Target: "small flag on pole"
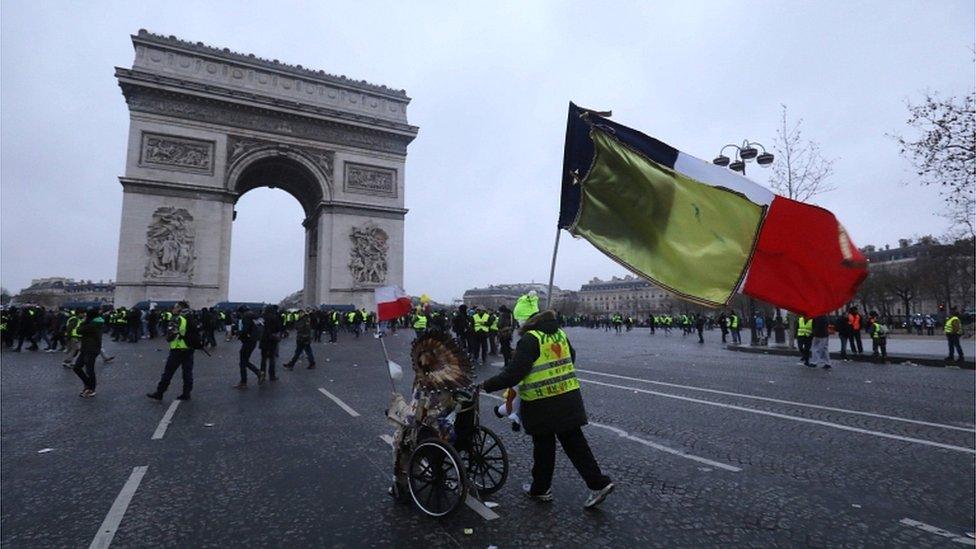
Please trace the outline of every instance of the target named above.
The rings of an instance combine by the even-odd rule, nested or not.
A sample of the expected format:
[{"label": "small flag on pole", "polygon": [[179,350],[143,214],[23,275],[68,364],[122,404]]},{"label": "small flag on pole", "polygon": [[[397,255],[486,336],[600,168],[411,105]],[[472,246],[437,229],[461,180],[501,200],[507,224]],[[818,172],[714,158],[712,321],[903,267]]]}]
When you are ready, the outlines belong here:
[{"label": "small flag on pole", "polygon": [[808,316],[822,315],[846,304],[867,275],[866,260],[830,211],[780,196],[740,175],[684,153],[664,143],[571,103],[567,128],[559,226],[583,238],[624,267],[687,300],[711,307],[725,305],[739,292]]},{"label": "small flag on pole", "polygon": [[377,308],[377,321],[384,321],[392,320],[400,317],[409,314],[412,305],[410,296],[405,293],[403,289],[397,286],[384,286],[375,288],[375,300]]}]

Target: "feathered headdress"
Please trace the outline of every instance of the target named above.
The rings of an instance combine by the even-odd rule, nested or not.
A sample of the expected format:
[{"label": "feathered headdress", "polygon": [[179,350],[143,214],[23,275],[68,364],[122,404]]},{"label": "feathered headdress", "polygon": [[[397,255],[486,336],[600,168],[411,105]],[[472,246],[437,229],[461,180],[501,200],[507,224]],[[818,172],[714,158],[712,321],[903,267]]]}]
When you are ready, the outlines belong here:
[{"label": "feathered headdress", "polygon": [[441,332],[427,332],[419,337],[413,342],[411,350],[411,361],[415,376],[414,387],[419,386],[427,390],[446,389],[456,389],[470,385],[473,373],[473,369],[469,358],[451,337]]}]

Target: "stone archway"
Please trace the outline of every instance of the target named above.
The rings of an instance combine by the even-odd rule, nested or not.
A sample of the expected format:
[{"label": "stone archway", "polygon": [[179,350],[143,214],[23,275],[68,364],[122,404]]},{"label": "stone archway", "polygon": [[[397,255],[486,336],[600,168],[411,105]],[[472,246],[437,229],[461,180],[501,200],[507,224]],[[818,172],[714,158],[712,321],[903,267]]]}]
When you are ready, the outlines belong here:
[{"label": "stone archway", "polygon": [[260,186],[278,187],[295,196],[305,211],[305,300],[308,305],[329,303],[372,307],[372,288],[384,284],[403,284],[403,196],[406,149],[418,131],[407,123],[405,92],[189,42],[141,31],[132,37],[136,57],[131,69],[115,69],[131,115],[125,176],[120,177],[124,194],[115,303],[126,307],[143,300],[188,299],[195,308],[227,300],[233,207],[239,196]]}]

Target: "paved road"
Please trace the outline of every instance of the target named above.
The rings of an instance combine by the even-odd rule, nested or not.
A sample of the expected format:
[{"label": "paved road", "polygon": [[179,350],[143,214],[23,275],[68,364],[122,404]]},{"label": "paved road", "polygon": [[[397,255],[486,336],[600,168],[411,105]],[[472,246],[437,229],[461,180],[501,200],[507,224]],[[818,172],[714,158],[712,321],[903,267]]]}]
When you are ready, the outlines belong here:
[{"label": "paved road", "polygon": [[[390,391],[377,341],[344,335],[339,345],[315,344],[320,368],[281,372],[281,381],[238,391],[230,389],[236,378],[236,346],[222,344],[210,359],[197,353],[195,400],[177,405],[164,432],[160,426],[177,392],[172,389],[161,404],[142,396],[154,386],[166,354],[157,342],[106,345],[119,359],[99,369],[99,394],[94,400],[79,399],[80,381],[55,363],[62,355],[4,352],[0,369],[1,448],[0,544],[6,547],[76,547],[108,539],[116,547],[333,546],[655,546],[960,546],[974,529],[976,379],[972,371],[854,363],[842,364],[829,372],[796,366],[794,358],[730,353],[712,341],[699,346],[692,337],[649,335],[643,330],[619,335],[579,328],[567,330],[575,346],[591,425],[585,429],[598,460],[619,487],[598,512],[583,512],[586,489],[562,454],[558,459],[553,504],[527,502],[518,491],[531,470],[530,440],[486,412],[494,400],[483,398],[483,421],[505,439],[513,469],[507,486],[493,497],[499,519],[488,521],[466,508],[447,520],[429,520],[411,507],[394,503],[386,494],[391,472],[391,449],[379,436],[392,433],[382,416]],[[388,338],[393,359],[406,365],[409,334]],[[481,380],[499,369],[490,364],[479,369]],[[356,417],[320,391],[320,387],[339,399]]]}]

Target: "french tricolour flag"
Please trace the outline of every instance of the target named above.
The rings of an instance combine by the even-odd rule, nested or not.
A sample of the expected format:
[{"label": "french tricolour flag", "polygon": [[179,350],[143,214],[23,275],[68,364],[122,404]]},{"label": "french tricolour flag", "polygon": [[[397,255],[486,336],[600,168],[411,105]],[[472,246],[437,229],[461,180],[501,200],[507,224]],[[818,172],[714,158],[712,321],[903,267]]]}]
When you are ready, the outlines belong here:
[{"label": "french tricolour flag", "polygon": [[396,319],[409,313],[412,305],[411,297],[407,295],[403,289],[397,286],[383,286],[375,289],[375,297],[378,321],[386,321]]}]

